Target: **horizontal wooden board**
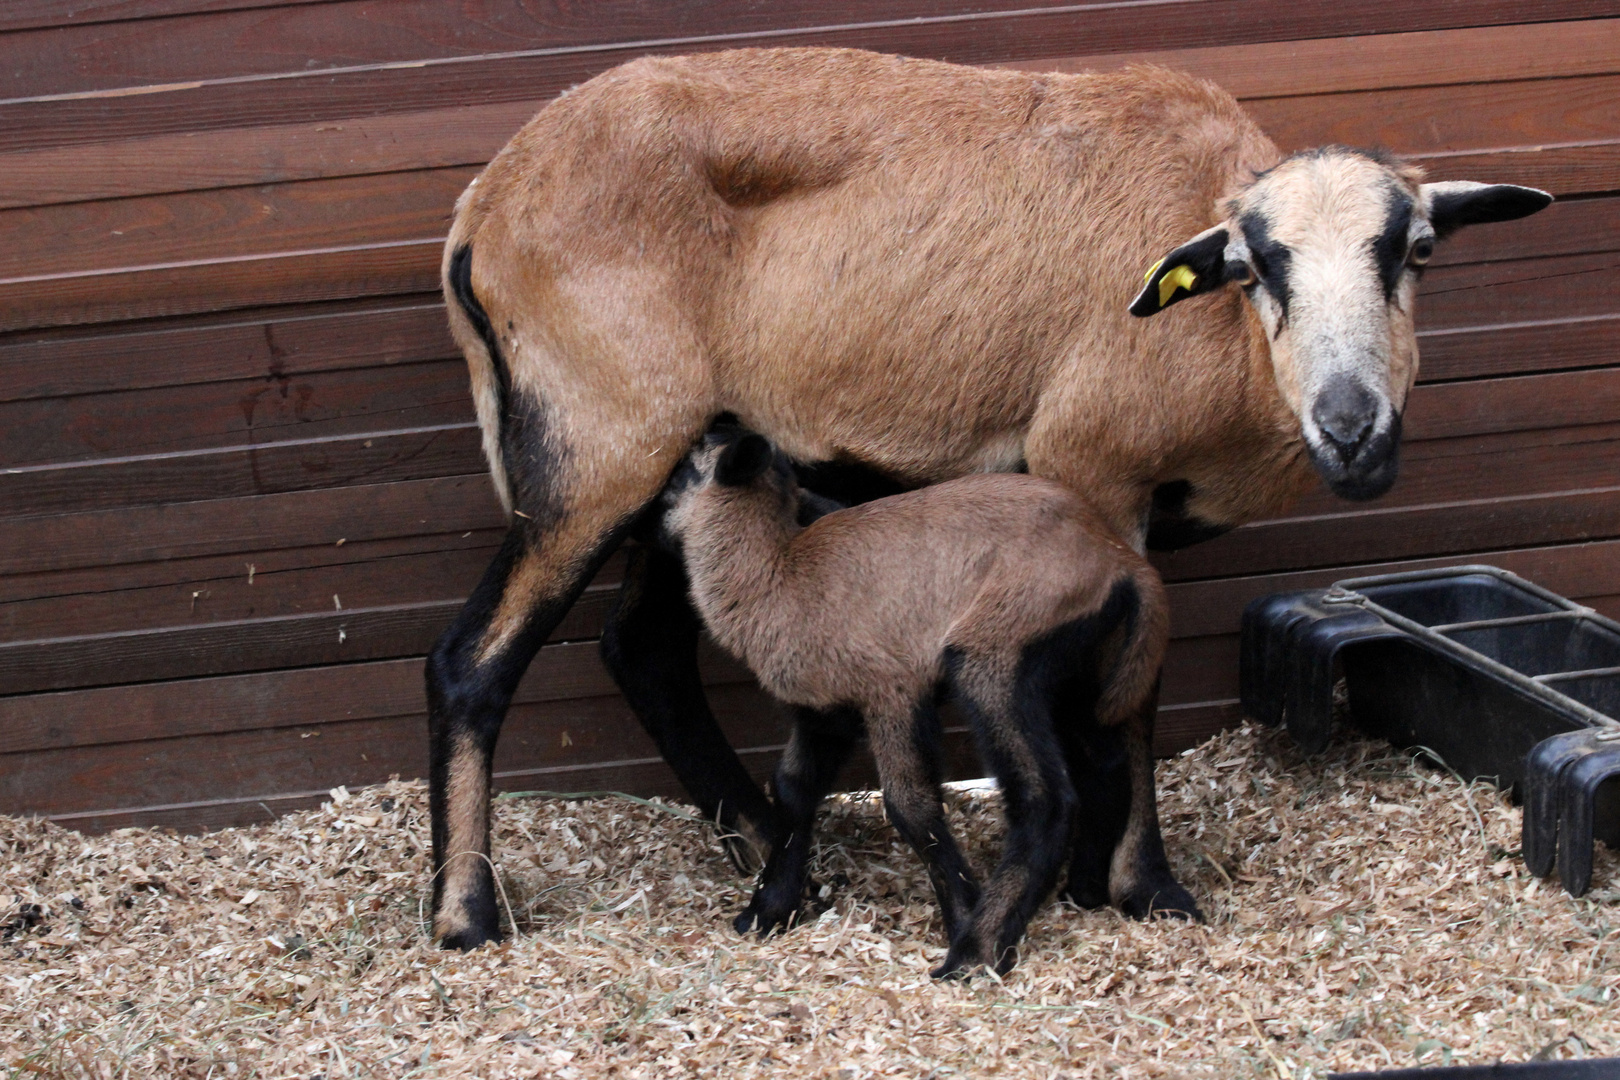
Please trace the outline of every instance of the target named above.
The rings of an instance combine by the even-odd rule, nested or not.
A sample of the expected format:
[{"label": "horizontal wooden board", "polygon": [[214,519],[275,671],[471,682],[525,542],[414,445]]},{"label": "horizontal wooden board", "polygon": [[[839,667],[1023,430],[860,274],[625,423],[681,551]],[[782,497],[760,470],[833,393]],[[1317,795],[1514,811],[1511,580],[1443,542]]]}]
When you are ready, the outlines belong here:
[{"label": "horizontal wooden board", "polygon": [[[198,668],[178,678],[159,675],[138,684],[96,686],[93,680],[46,692],[0,697],[0,716],[6,720],[0,736],[0,753],[176,738],[210,732],[243,731],[275,727],[308,727],[331,721],[413,715],[424,710],[422,656],[449,618],[440,619],[421,647],[395,654],[286,670],[267,663],[256,673],[248,667],[232,669],[228,676]],[[617,694],[593,641],[548,643],[536,656],[513,699],[515,704],[532,704]],[[713,646],[704,646],[700,659],[705,685],[720,686],[749,681],[746,670]],[[240,627],[221,626],[191,636],[205,647],[228,636]],[[607,590],[598,590],[586,603],[600,608]],[[293,640],[289,629],[281,640]],[[16,667],[10,657],[0,662]],[[301,620],[281,620],[289,626]]]},{"label": "horizontal wooden board", "polygon": [[1512,321],[1458,328],[1420,331],[1418,338],[1421,357],[1419,379],[1426,382],[1547,370],[1580,368],[1614,363],[1620,352],[1620,314],[1540,320]]},{"label": "horizontal wooden board", "polygon": [[1620,139],[1605,139],[1563,146],[1511,147],[1491,151],[1412,155],[1413,160],[1425,166],[1430,180],[1459,180],[1482,179],[1500,183],[1512,183],[1539,188],[1559,196],[1620,190]]},{"label": "horizontal wooden board", "polygon": [[500,528],[506,522],[486,474],[220,500],[29,518],[0,519],[0,574],[16,574],[99,565],[104,566],[357,540]]},{"label": "horizontal wooden board", "polygon": [[[278,565],[259,553],[250,582],[245,558],[187,560],[214,566],[197,568],[183,580],[153,583],[123,581],[116,568],[102,571],[93,591],[59,591],[46,596],[0,600],[0,643],[188,626],[380,606],[455,600],[469,595],[497,550],[485,533],[481,542],[455,535],[345,545],[341,548],[294,549],[296,553],[329,555],[339,560],[299,564],[290,558]],[[584,629],[572,611],[565,624],[573,629],[569,637],[593,637],[600,629],[600,614]],[[615,584],[619,575],[603,573],[604,586]],[[575,608],[590,608],[583,598]]]},{"label": "horizontal wooden board", "polygon": [[0,32],[157,18],[305,3],[323,3],[327,0],[10,0],[0,11]]},{"label": "horizontal wooden board", "polygon": [[[392,775],[421,776],[425,771],[427,748],[425,716],[410,715],[327,723],[317,727],[279,727],[194,735],[190,737],[23,752],[0,757],[0,813],[54,813],[326,788],[342,783],[377,783]],[[656,757],[656,750],[617,696],[514,705],[507,718],[494,760],[499,771],[596,764],[604,761]],[[738,746],[780,746],[785,734],[780,716],[750,684],[739,684],[735,693],[719,687],[714,695],[715,710]]]},{"label": "horizontal wooden board", "polygon": [[[282,576],[332,571],[371,562],[386,567],[394,560],[427,554],[496,549],[507,531],[503,523],[493,528],[349,541],[342,545],[327,541],[307,545],[243,551],[112,565],[94,565],[0,576],[0,603],[32,602],[76,604],[89,595],[130,590],[173,589],[184,607],[189,611],[192,592],[226,594],[228,583],[254,575],[254,585]],[[247,610],[222,613],[222,617],[246,617],[253,614],[252,599],[242,599]],[[198,599],[198,612],[208,603],[206,595]],[[604,569],[604,574],[619,562],[615,557]],[[121,628],[139,627],[138,621]]]},{"label": "horizontal wooden board", "polygon": [[477,172],[467,168],[448,168],[338,178],[0,211],[0,231],[16,242],[0,253],[0,281],[276,253],[444,237],[455,201]]},{"label": "horizontal wooden board", "polygon": [[471,421],[427,427],[302,438],[284,438],[235,447],[178,451],[0,470],[0,516],[48,514],[193,501],[200,492],[217,499],[485,473],[478,428]]},{"label": "horizontal wooden board", "polygon": [[438,268],[443,243],[442,236],[423,239],[142,266],[97,273],[72,273],[0,280],[0,331],[149,318],[279,304],[429,292],[440,286]]},{"label": "horizontal wooden board", "polygon": [[1132,64],[1155,64],[1209,78],[1241,100],[1468,83],[1478,83],[1620,72],[1620,20],[1583,20],[1302,40],[1249,42],[1237,45],[1192,49],[1127,52],[1021,61],[1003,65],[1013,69],[1060,72],[1114,71]]},{"label": "horizontal wooden board", "polygon": [[[772,31],[708,41],[689,39],[583,51],[568,49],[198,81],[185,81],[129,92],[0,102],[0,152],[99,141],[112,129],[131,138],[180,131],[264,125],[428,109],[450,99],[467,105],[545,99],[623,61],[652,52],[676,53],[755,44],[853,46],[967,63],[997,63],[1048,55],[1077,55],[1145,47],[1182,48],[1255,41],[1341,36],[1523,21],[1523,7],[1512,0],[1478,0],[1462,9],[1426,9],[1396,0],[1370,0],[1351,9],[1322,2],[1305,4],[1284,0],[1185,0],[1154,5],[1154,18],[1145,20],[1137,7],[1107,3],[1039,12],[908,20],[822,29]],[[1615,0],[1543,0],[1537,15],[1546,21],[1620,15]]]},{"label": "horizontal wooden board", "polygon": [[16,334],[0,338],[0,402],[262,378],[271,382],[326,371],[389,365],[460,357],[449,333],[442,303],[435,292],[431,297],[392,297],[382,300],[293,305],[260,311]]},{"label": "horizontal wooden board", "polygon": [[1331,142],[1353,145],[1381,145],[1399,153],[1416,154],[1606,139],[1620,136],[1620,115],[1611,107],[1620,84],[1620,75],[1603,75],[1353,92],[1333,95],[1259,99],[1246,102],[1249,113],[1285,151]]},{"label": "horizontal wooden board", "polygon": [[[84,462],[97,459],[169,454],[341,436],[474,422],[465,364],[458,358],[421,363],[259,376],[251,378],[0,403],[0,460],[11,468]],[[0,513],[8,512],[6,499],[0,496]]]}]

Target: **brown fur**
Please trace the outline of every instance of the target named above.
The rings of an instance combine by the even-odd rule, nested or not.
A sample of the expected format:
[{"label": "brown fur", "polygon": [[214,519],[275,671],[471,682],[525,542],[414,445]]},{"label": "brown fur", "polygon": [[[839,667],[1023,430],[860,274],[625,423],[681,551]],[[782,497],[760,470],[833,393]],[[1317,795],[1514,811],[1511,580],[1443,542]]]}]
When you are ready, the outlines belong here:
[{"label": "brown fur", "polygon": [[[742,487],[711,479],[728,443],[711,442],[692,453],[693,472],[677,472],[663,526],[685,554],[694,604],[718,643],[745,661],[767,690],[786,702],[816,710],[854,709],[863,716],[890,812],[929,864],[953,944],[942,974],[982,961],[1005,971],[1034,904],[1050,889],[1061,866],[1074,800],[1069,774],[1052,758],[1062,744],[1056,727],[1094,723],[1110,726],[1152,711],[1168,634],[1167,608],[1161,583],[1148,562],[1113,536],[1106,523],[1073,492],[1049,480],[1009,474],[969,476],[832,513],[803,528],[798,525],[798,489],[784,468],[767,471]],[[948,685],[967,704],[983,754],[1009,792],[1010,848],[976,902],[952,876],[949,829],[939,814],[939,786],[918,730],[940,685]],[[1032,652],[1064,628],[1096,625],[1088,653],[1098,668],[1096,717],[1053,716],[1057,685],[1050,661],[1031,666]],[[1147,791],[1132,790],[1130,852],[1116,856],[1122,894],[1156,825],[1150,770]],[[778,773],[778,790],[800,787],[810,766],[797,736]],[[1130,614],[1103,614],[1122,586],[1132,598]],[[760,896],[786,888],[769,866]],[[784,833],[808,828],[809,821],[794,820]],[[1081,656],[1065,651],[1060,662],[1066,667]],[[769,929],[781,915],[759,920]]]},{"label": "brown fur", "polygon": [[[1393,481],[1399,407],[1416,372],[1409,283],[1351,336],[1388,346],[1368,364],[1343,357],[1211,277],[1174,310],[1139,319],[1126,314],[1141,275],[1156,259],[1258,200],[1289,208],[1272,226],[1305,229],[1372,183],[1412,188],[1412,173],[1352,152],[1285,160],[1230,96],[1208,82],[1148,66],[1102,75],[1046,75],[977,69],[849,50],[783,49],[641,59],[600,75],[548,105],[496,157],[460,200],[444,259],[451,328],[467,357],[489,465],[529,555],[499,559],[429,664],[436,771],[461,724],[496,731],[516,674],[578,589],[714,416],[729,411],[800,461],[856,461],[912,486],[1019,465],[1085,495],[1118,537],[1142,547],[1155,488],[1182,481],[1190,536],[1275,513],[1333,465],[1323,429],[1352,439],[1361,414],[1375,407],[1380,428],[1337,491],[1370,497]],[[1329,384],[1315,366],[1377,367],[1358,383]],[[729,772],[724,788],[748,783],[733,753],[701,759]],[[1351,233],[1374,225],[1357,203],[1347,217]],[[473,945],[494,933],[486,926],[455,941]],[[702,735],[712,750],[719,729],[705,716]],[[1359,252],[1369,238],[1340,233]],[[1322,385],[1332,407],[1309,398]]]}]

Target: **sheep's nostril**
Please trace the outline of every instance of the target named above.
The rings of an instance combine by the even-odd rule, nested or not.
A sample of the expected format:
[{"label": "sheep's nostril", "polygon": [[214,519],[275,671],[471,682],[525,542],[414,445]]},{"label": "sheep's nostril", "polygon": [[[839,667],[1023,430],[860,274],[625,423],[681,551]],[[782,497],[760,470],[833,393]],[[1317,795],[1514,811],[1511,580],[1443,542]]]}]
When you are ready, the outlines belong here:
[{"label": "sheep's nostril", "polygon": [[1361,384],[1346,378],[1332,381],[1318,397],[1312,409],[1312,418],[1323,435],[1345,463],[1352,461],[1373,431],[1378,414],[1378,399]]}]

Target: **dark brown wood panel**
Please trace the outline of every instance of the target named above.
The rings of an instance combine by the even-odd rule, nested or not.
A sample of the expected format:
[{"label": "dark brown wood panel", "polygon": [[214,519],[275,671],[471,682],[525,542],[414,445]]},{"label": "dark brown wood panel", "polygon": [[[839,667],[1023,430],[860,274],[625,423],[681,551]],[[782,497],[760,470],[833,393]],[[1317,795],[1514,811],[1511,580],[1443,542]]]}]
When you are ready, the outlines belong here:
[{"label": "dark brown wood panel", "polygon": [[1620,75],[1603,75],[1399,89],[1254,100],[1247,103],[1248,111],[1285,151],[1330,142],[1352,145],[1381,145],[1400,153],[1416,154],[1609,139],[1620,136],[1620,117],[1612,106],[1620,86]]},{"label": "dark brown wood panel", "polygon": [[1004,65],[1014,69],[1063,72],[1111,71],[1133,64],[1156,64],[1211,79],[1242,100],[1399,88],[1614,73],[1620,70],[1620,20],[1583,20],[1270,42],[1191,49],[1126,52],[1021,61]]},{"label": "dark brown wood panel", "polygon": [[460,363],[436,291],[431,297],[391,297],[378,301],[292,305],[262,311],[7,335],[0,338],[0,401],[73,396],[246,379],[278,380],[317,372],[450,358]]},{"label": "dark brown wood panel", "polygon": [[506,523],[486,474],[222,500],[207,500],[162,506],[0,520],[0,574],[18,574],[96,565],[114,565],[345,541],[500,528]]},{"label": "dark brown wood panel", "polygon": [[[473,422],[474,417],[464,362],[449,360],[293,374],[262,374],[252,378],[0,403],[0,459],[12,467],[178,453],[295,439],[327,438],[378,431]],[[4,498],[0,498],[0,513],[6,512]],[[7,478],[0,471],[0,489]]]},{"label": "dark brown wood panel", "polygon": [[1421,357],[1420,380],[1432,381],[1548,370],[1580,368],[1615,363],[1620,357],[1620,314],[1545,320],[1513,321],[1447,330],[1428,330],[1418,333]]},{"label": "dark brown wood panel", "polygon": [[[1430,8],[1396,0],[1373,0],[1350,9],[1318,0],[1187,0],[1182,4],[1157,4],[1146,19],[1140,9],[1109,4],[995,16],[908,20],[815,30],[767,32],[706,42],[690,40],[583,51],[563,50],[315,72],[174,84],[164,91],[0,102],[0,151],[99,141],[114,129],[127,137],[423,110],[453,100],[469,104],[545,99],[616,64],[650,53],[675,53],[745,45],[818,45],[851,46],[966,63],[998,63],[1047,55],[1077,55],[1155,46],[1171,48],[1522,22],[1525,9],[1513,0],[1479,0],[1464,7]],[[1537,21],[1620,15],[1616,0],[1546,0],[1537,7]]]},{"label": "dark brown wood panel", "polygon": [[0,211],[0,233],[15,241],[0,252],[0,280],[232,258],[250,254],[352,247],[356,245],[444,238],[454,202],[477,172],[467,167],[370,175]]},{"label": "dark brown wood panel", "polygon": [[192,501],[200,491],[221,499],[449,476],[486,474],[477,426],[469,421],[430,427],[308,438],[285,438],[223,449],[187,451],[0,470],[0,516],[49,514]]},{"label": "dark brown wood panel", "polygon": [[0,331],[147,318],[288,303],[428,292],[437,287],[442,238],[404,241],[145,266],[98,273],[74,273],[0,280]]},{"label": "dark brown wood panel", "polygon": [[328,0],[9,0],[0,11],[0,31],[7,31],[104,23],[306,3],[324,3]]}]

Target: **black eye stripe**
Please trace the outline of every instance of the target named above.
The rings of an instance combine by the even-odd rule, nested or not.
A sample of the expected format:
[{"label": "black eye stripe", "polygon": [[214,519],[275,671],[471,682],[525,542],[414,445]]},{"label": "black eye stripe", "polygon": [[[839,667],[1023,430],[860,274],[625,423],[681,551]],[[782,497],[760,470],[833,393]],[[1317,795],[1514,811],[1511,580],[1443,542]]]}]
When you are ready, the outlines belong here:
[{"label": "black eye stripe", "polygon": [[1373,252],[1386,299],[1392,296],[1406,265],[1407,241],[1414,205],[1409,195],[1399,190],[1393,192],[1383,229],[1373,242]]},{"label": "black eye stripe", "polygon": [[1272,239],[1267,220],[1257,212],[1251,211],[1240,216],[1239,224],[1251,253],[1251,260],[1261,279],[1261,283],[1279,306],[1283,317],[1287,318],[1290,290],[1291,253],[1288,248]]}]

